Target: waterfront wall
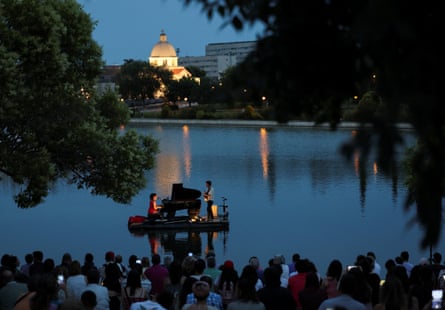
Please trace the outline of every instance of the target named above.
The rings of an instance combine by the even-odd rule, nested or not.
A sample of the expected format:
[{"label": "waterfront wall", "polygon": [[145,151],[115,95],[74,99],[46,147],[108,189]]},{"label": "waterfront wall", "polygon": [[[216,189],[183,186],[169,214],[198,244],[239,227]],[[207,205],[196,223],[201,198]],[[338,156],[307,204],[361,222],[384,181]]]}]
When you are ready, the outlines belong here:
[{"label": "waterfront wall", "polygon": [[[130,125],[140,126],[158,124],[169,124],[176,125],[193,124],[215,126],[220,126],[259,127],[286,127],[309,128],[321,128],[330,129],[329,123],[324,123],[315,125],[314,122],[304,121],[291,121],[284,124],[273,121],[249,120],[208,120],[186,119],[157,119],[135,118],[130,119]],[[343,122],[338,124],[338,129],[356,129],[360,127],[360,123],[356,122]],[[399,123],[395,126],[401,130],[411,130],[413,129],[411,125],[407,123]]]}]

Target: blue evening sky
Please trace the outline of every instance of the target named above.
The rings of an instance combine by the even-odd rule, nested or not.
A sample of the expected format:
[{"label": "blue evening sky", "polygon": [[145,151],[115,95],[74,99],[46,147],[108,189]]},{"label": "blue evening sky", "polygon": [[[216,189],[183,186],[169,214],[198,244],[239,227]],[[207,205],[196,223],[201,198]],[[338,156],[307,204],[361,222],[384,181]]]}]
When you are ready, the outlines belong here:
[{"label": "blue evening sky", "polygon": [[263,28],[259,25],[254,27],[248,27],[241,32],[237,32],[229,25],[221,29],[223,22],[218,16],[209,21],[198,5],[194,3],[186,7],[183,0],[77,0],[97,24],[92,36],[103,49],[103,57],[107,65],[116,64],[122,64],[124,59],[147,60],[153,46],[158,42],[161,30],[165,31],[169,43],[180,50],[178,56],[205,56],[205,46],[210,43],[245,41],[254,41]]}]

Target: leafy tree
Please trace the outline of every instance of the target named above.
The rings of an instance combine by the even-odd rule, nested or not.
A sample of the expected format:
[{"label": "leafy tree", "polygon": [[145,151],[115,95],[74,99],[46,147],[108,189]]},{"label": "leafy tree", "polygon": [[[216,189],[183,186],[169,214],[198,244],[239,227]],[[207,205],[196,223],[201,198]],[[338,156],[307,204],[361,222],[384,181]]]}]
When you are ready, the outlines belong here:
[{"label": "leafy tree", "polygon": [[442,201],[445,189],[445,107],[442,103],[440,90],[443,83],[443,55],[439,37],[444,24],[440,2],[434,1],[418,2],[394,0],[360,1],[348,0],[309,0],[305,1],[283,0],[274,1],[264,0],[249,1],[237,0],[184,0],[184,4],[199,3],[210,19],[217,14],[236,29],[241,30],[248,25],[258,22],[264,24],[264,32],[258,41],[256,51],[247,58],[240,71],[244,83],[251,83],[253,96],[259,96],[261,91],[266,91],[275,111],[276,119],[280,122],[287,122],[290,117],[305,114],[312,115],[317,122],[328,121],[334,130],[341,119],[341,105],[355,95],[361,95],[372,89],[386,106],[373,116],[365,119],[370,126],[363,126],[354,140],[343,146],[343,153],[349,157],[358,149],[365,160],[375,145],[379,168],[391,175],[396,169],[394,158],[396,146],[403,141],[395,125],[401,112],[406,113],[418,139],[417,147],[406,160],[411,174],[408,184],[407,208],[416,207],[418,221],[426,231],[421,243],[422,248],[437,244],[442,228]]},{"label": "leafy tree", "polygon": [[197,89],[196,100],[200,103],[208,103],[212,101],[212,97],[215,91],[215,84],[213,79],[206,77],[201,77],[200,82],[199,89]]},{"label": "leafy tree", "polygon": [[206,76],[206,71],[201,69],[201,68],[194,66],[190,66],[185,68],[191,73],[193,77],[197,77],[202,78]]},{"label": "leafy tree", "polygon": [[220,85],[220,90],[222,90],[226,97],[224,102],[228,102],[228,106],[234,106],[234,102],[240,102],[247,106],[250,104],[261,103],[260,97],[265,95],[263,90],[259,87],[254,87],[243,71],[243,66],[237,66],[235,67],[230,67],[224,71],[221,75]]},{"label": "leafy tree", "polygon": [[159,90],[172,79],[172,75],[170,71],[163,68],[151,66],[148,62],[140,60],[134,60],[130,59],[125,61],[116,77],[116,83],[119,88],[119,92],[124,99],[135,99],[145,101],[146,99],[154,97],[155,93]]},{"label": "leafy tree", "polygon": [[353,115],[353,119],[358,121],[368,123],[366,122],[371,122],[375,119],[380,115],[384,115],[385,113],[381,111],[385,106],[382,101],[382,98],[379,97],[375,91],[371,91],[366,93],[365,93],[357,105]]},{"label": "leafy tree", "polygon": [[188,98],[189,102],[196,101],[196,93],[198,92],[199,84],[192,78],[187,78],[185,77],[179,80],[170,80],[166,86],[168,90],[168,94],[167,96],[168,100],[174,102],[179,99],[184,101],[184,98]]},{"label": "leafy tree", "polygon": [[100,48],[92,38],[93,22],[75,0],[6,0],[0,2],[0,175],[2,182],[11,182],[19,186],[19,190],[13,197],[20,208],[34,207],[43,202],[57,180],[66,180],[79,188],[89,189],[92,194],[107,196],[120,203],[128,203],[139,190],[145,187],[144,171],[153,167],[158,147],[157,141],[149,137],[138,136],[134,131],[127,131],[124,135],[117,131],[117,125],[124,125],[128,118],[128,113],[114,95],[110,93],[101,98],[95,94],[95,83],[103,65]]},{"label": "leafy tree", "polygon": [[130,119],[130,113],[127,107],[124,103],[120,101],[117,95],[114,91],[108,90],[96,99],[97,104],[96,108],[100,111],[100,113],[104,118],[104,120],[108,128],[117,128],[123,124],[127,124]]}]

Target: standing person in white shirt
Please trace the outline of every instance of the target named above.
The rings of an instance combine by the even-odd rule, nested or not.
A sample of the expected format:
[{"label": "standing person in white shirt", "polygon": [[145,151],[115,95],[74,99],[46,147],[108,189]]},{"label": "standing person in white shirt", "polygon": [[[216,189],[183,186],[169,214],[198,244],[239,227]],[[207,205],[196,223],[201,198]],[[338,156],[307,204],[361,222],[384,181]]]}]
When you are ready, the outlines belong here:
[{"label": "standing person in white shirt", "polygon": [[99,284],[100,276],[100,274],[98,270],[94,269],[90,269],[87,274],[87,285],[83,291],[84,292],[89,290],[95,293],[96,297],[97,304],[95,308],[93,309],[98,310],[109,310],[109,304],[110,300],[108,292],[108,290],[106,287]]},{"label": "standing person in white shirt", "polygon": [[203,194],[204,200],[205,201],[207,202],[207,219],[210,220],[214,218],[213,215],[212,208],[214,200],[214,189],[212,185],[212,181],[211,180],[207,180],[205,183],[206,187]]},{"label": "standing person in white shirt", "polygon": [[80,301],[82,292],[83,292],[87,285],[87,281],[86,276],[81,273],[81,263],[77,260],[73,260],[70,266],[70,274],[66,280],[66,284],[67,298],[73,298]]},{"label": "standing person in white shirt", "polygon": [[400,253],[400,257],[401,257],[403,261],[402,264],[405,268],[407,272],[408,276],[409,277],[414,266],[409,260],[410,256],[408,251],[403,251]]},{"label": "standing person in white shirt", "polygon": [[283,254],[278,254],[274,256],[273,260],[273,264],[280,265],[281,265],[282,271],[280,278],[282,288],[283,287],[288,287],[288,282],[290,273],[289,272],[289,267],[285,262],[285,258]]},{"label": "standing person in white shirt", "polygon": [[372,258],[374,262],[373,270],[372,271],[381,277],[381,267],[379,263],[377,262],[375,253],[371,251],[370,250],[367,254],[367,256]]}]

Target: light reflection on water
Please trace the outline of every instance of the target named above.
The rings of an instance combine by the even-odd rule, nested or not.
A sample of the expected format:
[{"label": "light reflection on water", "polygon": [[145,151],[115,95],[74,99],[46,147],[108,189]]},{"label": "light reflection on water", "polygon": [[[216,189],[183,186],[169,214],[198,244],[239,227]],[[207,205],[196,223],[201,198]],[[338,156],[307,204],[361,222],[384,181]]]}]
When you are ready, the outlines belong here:
[{"label": "light reflection on water", "polygon": [[[24,254],[35,249],[43,249],[47,257],[59,259],[66,250],[82,262],[85,252],[94,252],[97,263],[102,263],[104,252],[112,250],[126,257],[130,255],[148,256],[154,247],[162,254],[183,255],[190,251],[201,255],[210,250],[215,250],[219,264],[226,259],[232,259],[239,271],[252,255],[258,256],[264,267],[274,254],[281,253],[289,260],[294,252],[314,261],[323,274],[331,258],[339,258],[345,265],[352,263],[356,256],[370,250],[374,251],[381,264],[405,250],[410,251],[413,263],[425,256],[429,256],[429,250],[419,250],[421,232],[416,225],[406,226],[413,212],[405,213],[402,207],[405,191],[400,176],[398,184],[384,177],[372,159],[366,166],[367,178],[360,181],[358,171],[359,153],[349,162],[339,156],[338,147],[353,134],[349,129],[332,132],[326,130],[286,128],[225,127],[190,125],[155,125],[136,128],[139,132],[151,135],[160,140],[161,153],[157,157],[157,167],[147,174],[148,186],[126,207],[103,198],[90,196],[86,191],[79,191],[60,184],[43,205],[31,210],[19,210],[12,204],[10,188],[2,188],[2,218],[8,219],[0,229],[3,252],[12,253],[22,258]],[[161,199],[170,196],[172,183],[183,183],[184,187],[203,190],[207,178],[214,182],[217,205],[222,205],[222,196],[228,198],[230,217],[230,231],[213,233],[134,235],[129,233],[126,224],[129,216],[146,213],[149,192],[157,192]],[[443,241],[437,249],[444,249]]]}]

